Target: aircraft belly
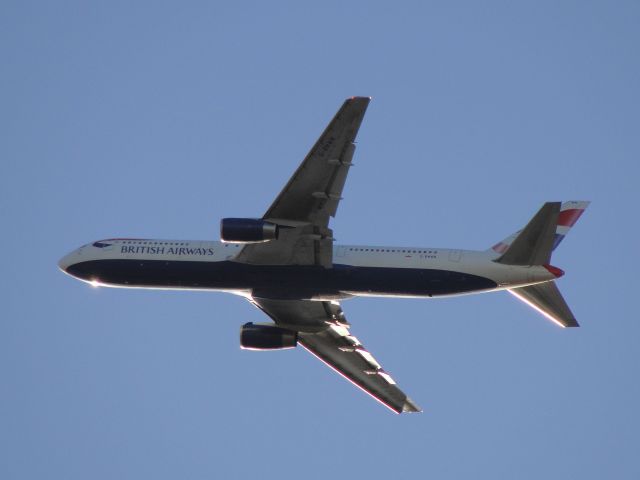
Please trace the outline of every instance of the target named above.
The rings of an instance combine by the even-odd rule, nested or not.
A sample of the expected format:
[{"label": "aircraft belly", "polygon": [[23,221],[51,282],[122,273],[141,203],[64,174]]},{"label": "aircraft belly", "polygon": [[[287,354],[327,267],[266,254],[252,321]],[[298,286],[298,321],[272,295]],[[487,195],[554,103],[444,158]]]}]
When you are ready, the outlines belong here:
[{"label": "aircraft belly", "polygon": [[495,282],[482,276],[447,270],[410,268],[358,267],[337,264],[329,270],[319,266],[288,266],[252,265],[229,261],[216,262],[133,259],[106,259],[78,263],[71,268],[69,273],[88,281],[94,280],[105,285],[158,288],[192,288],[230,290],[237,289],[254,290],[254,294],[282,298],[342,297],[343,293],[372,295],[425,296],[447,295],[496,288]]}]

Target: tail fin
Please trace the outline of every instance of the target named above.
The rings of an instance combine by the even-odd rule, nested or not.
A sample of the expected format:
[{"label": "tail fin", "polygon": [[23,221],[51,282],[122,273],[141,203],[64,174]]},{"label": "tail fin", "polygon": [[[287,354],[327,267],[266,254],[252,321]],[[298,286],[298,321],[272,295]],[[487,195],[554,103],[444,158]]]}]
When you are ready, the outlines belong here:
[{"label": "tail fin", "polygon": [[543,206],[513,241],[502,256],[494,261],[510,265],[544,265],[550,263],[555,231],[556,230],[561,206],[560,202],[547,202]]},{"label": "tail fin", "polygon": [[[526,227],[493,246],[492,250],[501,255],[493,261],[510,265],[543,265],[550,270],[556,268],[549,265],[552,253],[588,206],[590,202],[584,201],[570,201],[562,204],[558,202],[549,202],[544,205],[526,226]],[[553,280],[548,282],[523,287],[508,289],[509,292],[562,327],[578,327],[579,325]]]},{"label": "tail fin", "polygon": [[[533,261],[551,254],[564,238],[591,202],[585,201],[567,201],[562,204],[554,221],[553,213],[554,207],[548,206],[559,204],[555,202],[547,202],[523,230],[518,231],[494,245],[491,249],[502,256],[495,260],[509,264],[513,261],[526,261],[531,263],[511,263],[513,264],[525,264],[532,265],[549,263],[548,261],[539,263]],[[544,228],[545,224],[548,229],[555,223],[555,230],[552,237],[551,246],[548,245],[549,233]],[[505,255],[515,243],[515,247],[505,260]],[[520,235],[529,229],[526,236]],[[519,256],[515,253],[519,251],[523,251]],[[533,247],[537,252],[530,251]]]}]

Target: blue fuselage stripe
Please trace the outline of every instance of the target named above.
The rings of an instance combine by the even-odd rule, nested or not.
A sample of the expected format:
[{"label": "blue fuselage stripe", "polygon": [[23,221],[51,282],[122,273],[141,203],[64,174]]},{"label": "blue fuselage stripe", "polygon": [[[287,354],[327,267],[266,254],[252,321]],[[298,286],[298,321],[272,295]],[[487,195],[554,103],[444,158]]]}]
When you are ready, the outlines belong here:
[{"label": "blue fuselage stripe", "polygon": [[491,289],[497,286],[495,282],[481,276],[447,270],[410,268],[366,267],[336,264],[331,269],[315,266],[275,266],[251,265],[229,261],[212,262],[117,259],[87,261],[74,264],[67,269],[68,273],[85,280],[94,280],[104,284],[137,287],[176,288],[195,288],[229,290],[233,289],[271,292],[276,295],[294,298],[318,295],[336,295],[342,292],[369,294],[410,295],[422,296],[445,295]]}]

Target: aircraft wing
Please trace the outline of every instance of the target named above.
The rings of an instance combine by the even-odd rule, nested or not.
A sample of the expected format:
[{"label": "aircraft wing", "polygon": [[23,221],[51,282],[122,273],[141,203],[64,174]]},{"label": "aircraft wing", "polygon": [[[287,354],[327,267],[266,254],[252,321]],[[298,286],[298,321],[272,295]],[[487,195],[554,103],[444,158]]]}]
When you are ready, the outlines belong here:
[{"label": "aircraft wing", "polygon": [[321,265],[327,267],[332,266],[332,232],[328,227],[330,217],[335,217],[355,149],[355,139],[370,100],[370,97],[354,97],[346,100],[293,175],[262,218],[280,225],[280,236],[277,241],[245,246],[235,259],[246,263],[265,264]]},{"label": "aircraft wing", "polygon": [[278,300],[259,298],[253,298],[251,301],[273,319],[280,327],[298,330],[298,343],[337,372],[396,413],[411,412],[421,412],[420,408],[397,387],[394,380],[365,348],[356,337],[351,334],[340,305],[334,302],[324,302],[301,300]]}]

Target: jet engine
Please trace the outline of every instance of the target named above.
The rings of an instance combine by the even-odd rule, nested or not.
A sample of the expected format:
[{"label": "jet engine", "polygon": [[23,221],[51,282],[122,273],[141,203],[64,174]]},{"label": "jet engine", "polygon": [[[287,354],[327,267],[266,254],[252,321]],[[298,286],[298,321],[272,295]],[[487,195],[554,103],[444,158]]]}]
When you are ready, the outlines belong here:
[{"label": "jet engine", "polygon": [[241,243],[254,243],[270,241],[278,238],[279,229],[277,225],[260,219],[236,218],[223,218],[220,224],[220,233],[222,241]]},{"label": "jet engine", "polygon": [[240,343],[242,349],[259,350],[272,350],[294,348],[297,344],[297,332],[285,329],[269,324],[255,324],[251,322],[242,325],[240,333]]}]

